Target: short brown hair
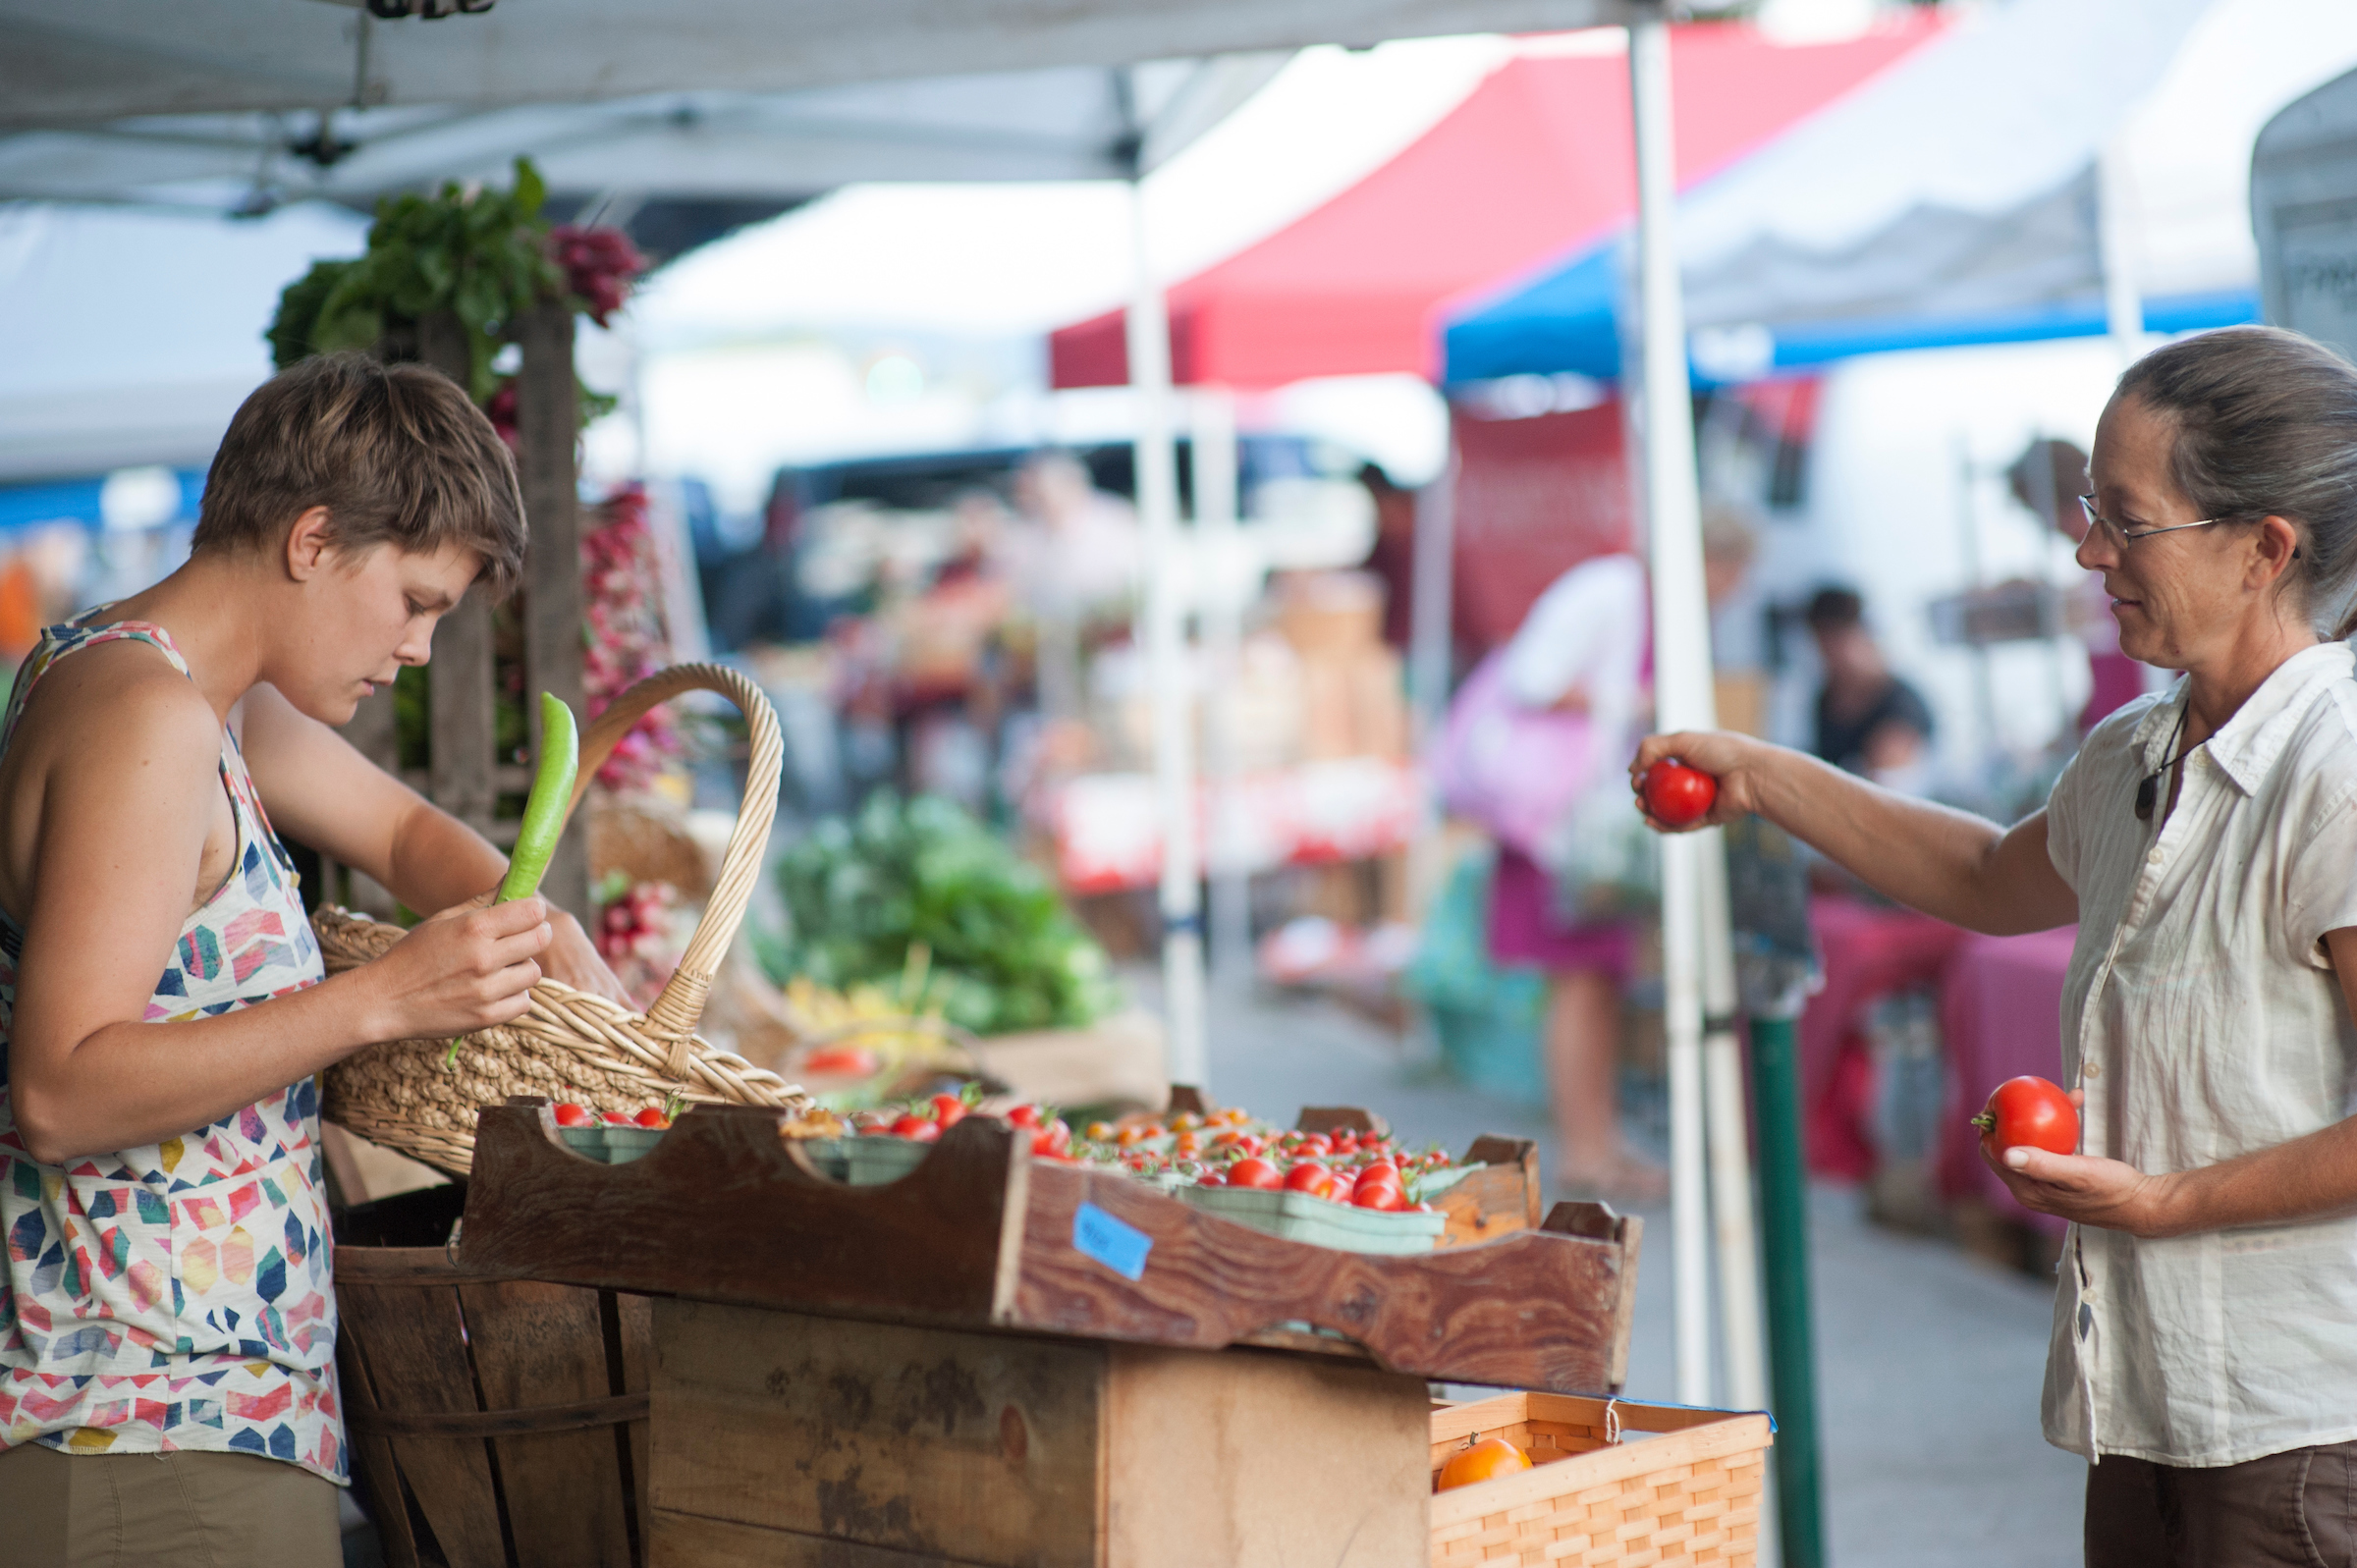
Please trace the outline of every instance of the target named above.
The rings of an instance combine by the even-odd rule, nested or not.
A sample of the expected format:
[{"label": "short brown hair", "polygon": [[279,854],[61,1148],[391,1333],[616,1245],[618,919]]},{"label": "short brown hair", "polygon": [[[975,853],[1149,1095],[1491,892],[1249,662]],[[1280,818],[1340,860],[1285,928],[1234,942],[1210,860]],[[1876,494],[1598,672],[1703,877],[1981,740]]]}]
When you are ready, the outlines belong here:
[{"label": "short brown hair", "polygon": [[273,546],[296,516],[315,506],[330,512],[326,538],[352,553],[384,543],[417,554],[458,543],[482,560],[481,576],[495,597],[506,594],[521,577],[526,539],[524,512],[514,458],[486,416],[453,380],[423,363],[382,363],[360,352],[339,352],[306,358],[258,387],[238,409],[211,463],[192,543],[192,552]]}]

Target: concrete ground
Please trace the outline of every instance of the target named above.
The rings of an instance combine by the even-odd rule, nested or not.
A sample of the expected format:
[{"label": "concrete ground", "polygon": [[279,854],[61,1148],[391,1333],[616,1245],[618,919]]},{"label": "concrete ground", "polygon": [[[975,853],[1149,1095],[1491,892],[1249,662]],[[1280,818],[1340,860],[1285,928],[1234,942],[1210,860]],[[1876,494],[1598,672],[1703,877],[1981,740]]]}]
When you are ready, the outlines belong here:
[{"label": "concrete ground", "polygon": [[[1812,1208],[1812,1271],[1830,1563],[1845,1568],[2057,1568],[2078,1563],[2083,1462],[2047,1445],[2040,1435],[2038,1405],[2052,1299],[2050,1285],[1978,1260],[1946,1243],[1898,1235],[1867,1222],[1854,1193],[1829,1185],[1816,1191]],[[1384,1113],[1402,1136],[1459,1149],[1484,1130],[1548,1140],[1542,1169],[1557,1168],[1544,1114],[1457,1086],[1415,1064],[1393,1036],[1330,1002],[1215,987],[1209,1047],[1212,1087],[1219,1101],[1282,1118],[1303,1104],[1358,1104]],[[1648,1211],[1627,1394],[1672,1401],[1671,1218],[1666,1208]]]}]

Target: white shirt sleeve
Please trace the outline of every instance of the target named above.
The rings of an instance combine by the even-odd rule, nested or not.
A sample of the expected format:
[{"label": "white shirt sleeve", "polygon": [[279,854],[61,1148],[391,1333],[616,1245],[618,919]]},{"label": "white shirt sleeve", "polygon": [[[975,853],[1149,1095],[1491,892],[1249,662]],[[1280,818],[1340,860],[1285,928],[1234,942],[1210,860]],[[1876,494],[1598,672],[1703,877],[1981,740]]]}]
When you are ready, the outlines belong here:
[{"label": "white shirt sleeve", "polygon": [[1646,621],[1646,581],[1643,568],[1633,557],[1622,554],[1596,558],[1569,569],[1541,595],[1506,648],[1501,674],[1507,693],[1523,707],[1551,708],[1576,686],[1585,690],[1594,709],[1625,709],[1632,703],[1642,659]]},{"label": "white shirt sleeve", "polygon": [[2320,789],[2316,809],[2289,863],[2285,889],[2285,933],[2298,956],[2319,969],[2331,969],[2331,960],[2321,940],[2330,931],[2357,926],[2357,785],[2342,783],[2329,794]]}]

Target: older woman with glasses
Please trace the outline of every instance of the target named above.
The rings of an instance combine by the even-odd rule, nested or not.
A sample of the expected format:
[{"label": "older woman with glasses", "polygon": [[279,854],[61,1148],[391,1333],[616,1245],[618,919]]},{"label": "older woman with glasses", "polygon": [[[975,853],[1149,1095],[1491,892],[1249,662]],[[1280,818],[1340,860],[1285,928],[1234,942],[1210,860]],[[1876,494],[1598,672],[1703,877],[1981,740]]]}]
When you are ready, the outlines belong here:
[{"label": "older woman with glasses", "polygon": [[2307,339],[2270,328],[2234,328],[2180,341],[2145,356],[2121,378],[2098,427],[2079,564],[2102,574],[2126,654],[2183,676],[2097,725],[2040,811],[2009,828],[1887,791],[1796,752],[1727,732],[1655,735],[1641,746],[1635,769],[1673,753],[1721,778],[1714,822],[1764,815],[1897,900],[1981,933],[2019,933],[2078,923],[2063,1003],[2061,1075],[2082,1108],[2081,1152],[2007,1151],[1997,1170],[2022,1204],[2069,1219],[2043,1404],[2048,1439],[2089,1458],[2085,1554],[2091,1566],[2344,1562],[2357,1550],[2357,1122],[2350,1117],[2357,1039],[2357,682],[2343,611],[2357,570],[2357,368]]}]

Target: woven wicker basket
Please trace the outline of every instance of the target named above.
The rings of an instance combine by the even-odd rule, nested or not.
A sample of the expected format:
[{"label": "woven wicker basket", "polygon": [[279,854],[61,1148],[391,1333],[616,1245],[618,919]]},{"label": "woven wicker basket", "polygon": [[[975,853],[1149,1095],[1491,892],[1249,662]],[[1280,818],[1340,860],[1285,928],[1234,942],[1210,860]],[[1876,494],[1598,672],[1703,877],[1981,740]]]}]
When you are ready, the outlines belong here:
[{"label": "woven wicker basket", "polygon": [[[1528,1452],[1534,1469],[1437,1493],[1430,1509],[1433,1568],[1562,1565],[1565,1568],[1633,1568],[1637,1565],[1750,1565],[1756,1560],[1764,1461],[1773,1439],[1769,1417],[1537,1393],[1511,1393],[1477,1402],[1438,1408],[1430,1420],[1434,1476],[1469,1435],[1502,1436]],[[1622,1440],[1629,1432],[1661,1433],[1634,1441]]]},{"label": "woven wicker basket", "polygon": [[[324,1073],[322,1114],[359,1136],[458,1176],[469,1170],[477,1110],[514,1095],[537,1095],[627,1114],[675,1093],[689,1101],[776,1106],[817,1120],[825,1115],[801,1090],[734,1054],[714,1050],[692,1033],[757,880],[776,808],[783,748],[778,723],[769,702],[746,676],[723,667],[685,664],[647,678],[621,695],[583,734],[575,807],[613,747],[647,711],[684,691],[703,689],[729,696],[747,718],[752,745],[743,805],[703,916],[675,974],[644,1016],[546,978],[533,987],[529,1011],[513,1022],[466,1036],[451,1066],[448,1041],[406,1040],[365,1047]],[[405,934],[402,930],[326,905],[312,919],[331,974],[379,956]]]}]

